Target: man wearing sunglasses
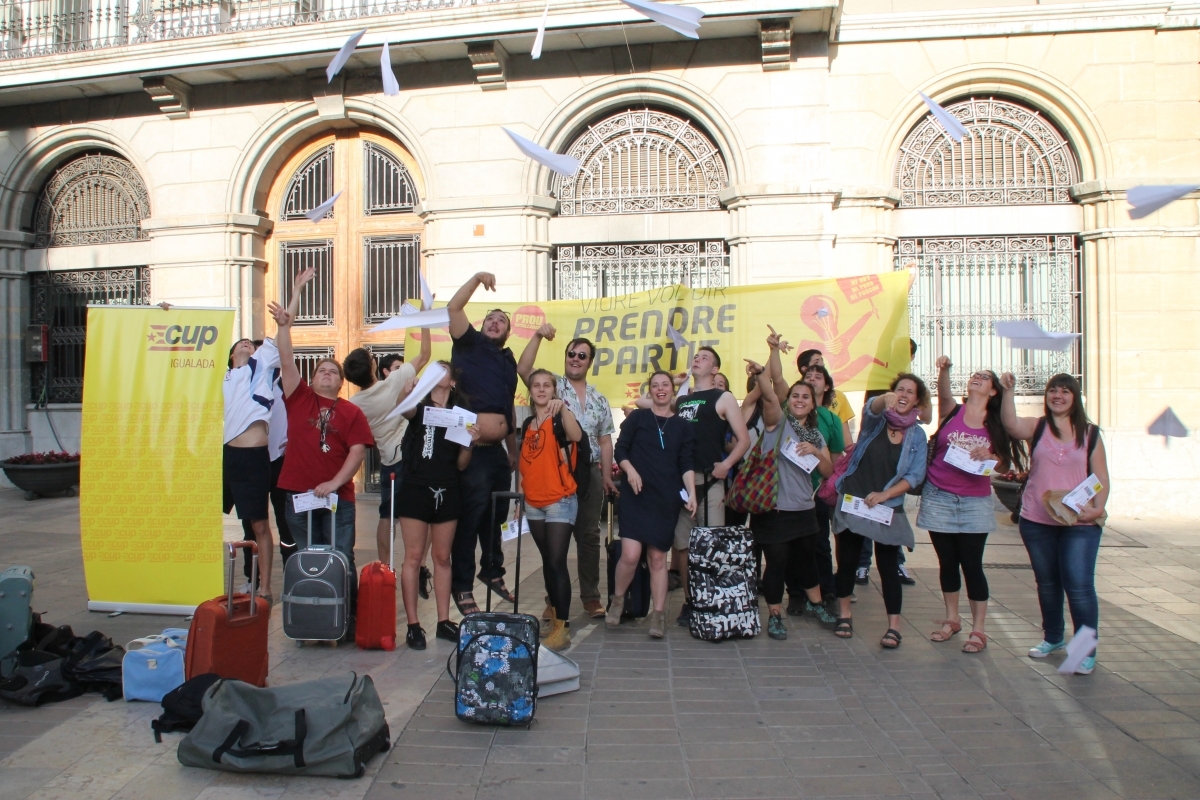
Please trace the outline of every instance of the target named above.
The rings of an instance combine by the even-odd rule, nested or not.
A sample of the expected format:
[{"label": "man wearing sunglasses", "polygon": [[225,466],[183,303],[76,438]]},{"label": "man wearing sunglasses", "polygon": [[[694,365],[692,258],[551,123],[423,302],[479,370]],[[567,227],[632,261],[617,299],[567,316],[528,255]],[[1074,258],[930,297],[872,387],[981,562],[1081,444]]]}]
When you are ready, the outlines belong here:
[{"label": "man wearing sunglasses", "polygon": [[[614,425],[608,400],[598,389],[587,382],[587,376],[595,355],[595,346],[587,338],[575,338],[566,346],[564,375],[555,375],[557,395],[572,413],[589,438],[592,476],[586,491],[579,494],[579,508],[574,529],[580,597],[588,617],[599,618],[605,617],[605,609],[600,599],[599,576],[600,538],[599,522],[605,495],[617,493],[611,475]],[[553,341],[557,331],[549,322],[539,328],[526,346],[517,365],[518,374],[528,384],[542,340]]]}]

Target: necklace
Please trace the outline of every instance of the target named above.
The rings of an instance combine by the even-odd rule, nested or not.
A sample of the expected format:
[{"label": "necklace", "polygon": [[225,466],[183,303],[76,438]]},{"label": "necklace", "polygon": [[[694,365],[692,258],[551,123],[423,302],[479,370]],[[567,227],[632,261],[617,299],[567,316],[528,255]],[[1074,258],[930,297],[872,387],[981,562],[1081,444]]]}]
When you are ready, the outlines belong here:
[{"label": "necklace", "polygon": [[660,418],[658,415],[654,415],[656,427],[658,431],[660,442],[660,447],[665,451],[665,436],[664,438],[665,427],[670,417],[666,417],[662,418],[662,424],[659,423]]}]

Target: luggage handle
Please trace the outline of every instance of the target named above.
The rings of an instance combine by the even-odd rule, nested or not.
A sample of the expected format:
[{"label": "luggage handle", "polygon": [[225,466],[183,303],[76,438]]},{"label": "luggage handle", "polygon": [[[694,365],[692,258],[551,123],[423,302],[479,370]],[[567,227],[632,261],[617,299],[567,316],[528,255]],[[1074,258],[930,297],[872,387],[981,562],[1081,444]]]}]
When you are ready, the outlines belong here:
[{"label": "luggage handle", "polygon": [[336,550],[336,512],[330,508],[330,520],[331,524],[330,541],[330,545],[320,545],[314,546],[312,542],[312,519],[313,509],[307,511],[307,526],[308,532],[307,545],[304,549],[309,550],[332,551]]},{"label": "luggage handle", "polygon": [[[186,647],[186,637],[172,637],[159,634],[146,637],[137,638],[128,642],[125,648],[127,652],[139,650],[148,645],[158,643],[164,643],[170,648],[179,648],[181,649]],[[179,639],[183,640],[184,644],[179,644]],[[133,645],[139,645],[136,649]]]},{"label": "luggage handle", "polygon": [[306,766],[303,754],[303,749],[307,733],[306,710],[302,708],[295,711],[295,738],[268,745],[253,743],[240,748],[235,746],[250,727],[250,722],[244,719],[239,720],[221,745],[214,749],[212,756],[214,763],[220,764],[223,756],[227,753],[236,758],[279,756],[293,756],[295,768],[302,768]]},{"label": "luggage handle", "polygon": [[228,557],[228,573],[227,618],[231,623],[234,619],[234,594],[233,590],[234,578],[234,566],[236,562],[236,550],[245,547],[250,547],[252,556],[251,566],[250,618],[257,615],[257,602],[258,552],[257,543],[252,541],[226,542]]},{"label": "luggage handle", "polygon": [[389,472],[390,478],[391,497],[390,504],[390,534],[389,557],[389,567],[394,573],[394,550],[395,528],[395,471]]},{"label": "luggage handle", "polygon": [[[524,506],[525,498],[522,492],[506,492],[492,492],[491,519],[493,523],[496,518],[496,503],[498,499],[511,500],[517,500],[517,548],[515,568],[515,578],[513,590],[513,614],[518,613],[520,581],[521,543],[524,518]],[[492,588],[490,582],[485,582],[487,587],[486,608],[487,613],[491,611]],[[490,565],[494,552],[495,545],[492,536],[488,536],[489,546],[488,560]]]}]

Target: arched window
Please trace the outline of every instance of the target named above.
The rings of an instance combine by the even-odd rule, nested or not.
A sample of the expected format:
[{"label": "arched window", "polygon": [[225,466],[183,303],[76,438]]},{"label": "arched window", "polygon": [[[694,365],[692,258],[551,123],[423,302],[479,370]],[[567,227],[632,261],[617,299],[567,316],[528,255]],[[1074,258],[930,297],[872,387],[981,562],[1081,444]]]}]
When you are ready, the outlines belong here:
[{"label": "arched window", "polygon": [[957,144],[930,114],[914,127],[902,145],[896,167],[896,184],[901,193],[900,207],[924,207],[1016,205],[1070,203],[1069,187],[1079,181],[1079,164],[1065,137],[1037,112],[1005,100],[993,98],[969,98],[946,105],[946,110],[960,121],[969,133]]},{"label": "arched window", "polygon": [[632,108],[591,125],[568,149],[567,153],[581,162],[581,168],[575,176],[557,178],[555,188],[562,216],[682,211],[720,210],[719,193],[728,183],[727,171],[719,151],[705,133],[690,121],[662,111]]},{"label": "arched window", "polygon": [[66,163],[52,175],[41,192],[34,217],[35,248],[138,241],[148,237],[139,224],[151,215],[147,189],[136,169],[126,160],[114,155],[99,153],[80,156]]}]

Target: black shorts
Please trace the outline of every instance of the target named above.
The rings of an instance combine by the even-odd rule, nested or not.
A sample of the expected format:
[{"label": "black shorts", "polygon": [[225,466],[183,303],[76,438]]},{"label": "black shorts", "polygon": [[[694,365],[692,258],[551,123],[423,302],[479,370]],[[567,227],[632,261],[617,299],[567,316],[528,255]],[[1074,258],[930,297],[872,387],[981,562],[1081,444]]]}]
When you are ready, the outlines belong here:
[{"label": "black shorts", "polygon": [[[380,499],[379,514],[381,520],[398,517],[401,499],[402,486],[401,465],[398,463],[394,465],[383,465],[380,469]],[[390,474],[395,474],[395,513],[390,513],[392,509],[392,493]]]},{"label": "black shorts", "polygon": [[236,506],[238,519],[257,521],[268,519],[269,496],[272,486],[272,467],[267,446],[243,448],[224,445],[223,452],[223,511],[227,514]]},{"label": "black shorts", "polygon": [[397,487],[396,512],[397,517],[408,518],[431,524],[455,521],[459,518],[462,504],[460,488],[456,485],[441,487],[434,487],[407,481]]}]

